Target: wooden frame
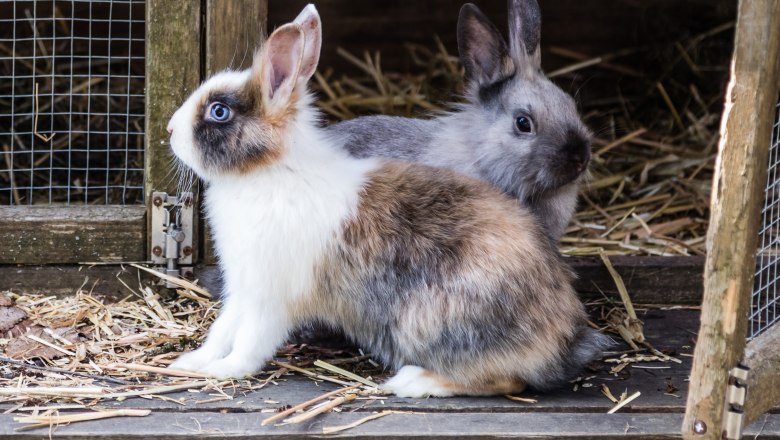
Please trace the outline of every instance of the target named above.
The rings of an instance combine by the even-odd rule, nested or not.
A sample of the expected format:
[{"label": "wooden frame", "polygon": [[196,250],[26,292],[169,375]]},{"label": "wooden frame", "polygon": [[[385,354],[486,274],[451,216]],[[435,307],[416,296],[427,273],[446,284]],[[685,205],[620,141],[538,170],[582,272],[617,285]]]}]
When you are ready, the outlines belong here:
[{"label": "wooden frame", "polygon": [[[730,370],[743,358],[746,342],[748,309],[753,280],[763,186],[767,177],[768,149],[780,74],[780,0],[740,0],[731,75],[721,129],[721,138],[713,185],[711,215],[707,239],[708,255],[705,265],[704,290],[701,324],[691,375],[687,409],[682,431],[684,437],[690,439],[720,439],[724,429],[724,410]],[[760,398],[750,403],[745,423],[770,408],[775,402]],[[766,383],[750,383],[757,390],[766,390],[767,383],[778,379],[776,373],[759,375],[767,379],[752,378]],[[752,344],[749,359],[756,363],[761,357],[760,344]],[[777,338],[775,329],[769,337]],[[776,390],[771,394],[776,398],[778,394]],[[752,397],[748,390],[748,403]]]}]

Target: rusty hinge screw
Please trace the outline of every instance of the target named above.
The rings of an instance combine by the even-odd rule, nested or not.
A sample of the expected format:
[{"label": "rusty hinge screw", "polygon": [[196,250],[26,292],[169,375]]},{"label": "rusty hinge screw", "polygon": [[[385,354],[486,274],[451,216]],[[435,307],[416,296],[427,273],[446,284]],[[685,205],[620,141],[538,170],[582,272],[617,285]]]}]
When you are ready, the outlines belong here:
[{"label": "rusty hinge screw", "polygon": [[188,256],[192,255],[193,251],[192,247],[188,246],[185,246],[182,250],[183,255]]},{"label": "rusty hinge screw", "polygon": [[160,207],[163,203],[163,201],[161,197],[157,196],[158,197],[154,197],[153,202],[154,206]]},{"label": "rusty hinge screw", "polygon": [[693,430],[695,434],[705,434],[707,431],[707,427],[706,423],[700,420],[696,420],[693,426]]},{"label": "rusty hinge screw", "polygon": [[152,250],[153,254],[156,256],[161,256],[162,254],[162,248],[159,246],[155,246]]},{"label": "rusty hinge screw", "polygon": [[189,207],[188,208],[192,206],[193,201],[192,197],[186,197],[183,202],[185,207]]}]

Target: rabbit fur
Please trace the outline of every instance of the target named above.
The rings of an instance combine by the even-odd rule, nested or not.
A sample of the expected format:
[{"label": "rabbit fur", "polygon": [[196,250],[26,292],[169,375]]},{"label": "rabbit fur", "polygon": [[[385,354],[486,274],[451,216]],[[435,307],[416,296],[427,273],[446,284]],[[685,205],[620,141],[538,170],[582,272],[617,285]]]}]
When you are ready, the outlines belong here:
[{"label": "rabbit fur", "polygon": [[[473,4],[465,4],[460,11],[457,30],[458,46],[467,81],[466,100],[453,112],[429,119],[418,119],[388,116],[360,117],[331,125],[327,130],[331,137],[356,157],[379,157],[399,159],[452,169],[493,184],[528,207],[539,219],[551,240],[557,243],[569,224],[576,209],[578,188],[585,175],[590,157],[590,132],[581,120],[574,100],[546,77],[540,67],[540,40],[541,14],[537,0],[509,0],[509,47],[493,23]],[[517,125],[518,118],[525,118],[525,130]]]},{"label": "rabbit fur", "polygon": [[572,274],[529,212],[488,184],[449,170],[389,160],[353,158],[322,132],[306,85],[315,70],[320,51],[319,40],[305,34],[321,34],[316,9],[309,4],[295,21],[277,28],[256,54],[251,68],[241,72],[227,71],[213,76],[197,89],[175,113],[169,123],[173,153],[205,181],[205,212],[211,224],[225,285],[222,309],[200,348],[179,357],[170,367],[205,373],[219,378],[242,377],[259,371],[296,325],[315,321],[341,330],[397,373],[383,385],[395,394],[408,397],[501,394],[532,387],[543,390],[565,383],[604,348],[607,338],[587,326],[585,310],[571,286]]}]

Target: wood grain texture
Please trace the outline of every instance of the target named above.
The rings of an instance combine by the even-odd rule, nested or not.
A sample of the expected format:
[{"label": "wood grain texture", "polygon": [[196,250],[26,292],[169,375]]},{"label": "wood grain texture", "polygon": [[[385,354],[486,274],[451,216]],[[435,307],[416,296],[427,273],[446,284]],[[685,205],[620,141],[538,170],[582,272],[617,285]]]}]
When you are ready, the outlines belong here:
[{"label": "wood grain texture", "polygon": [[[732,0],[643,0],[639,1],[615,0],[544,0],[539,2],[543,16],[541,42],[543,51],[550,46],[560,46],[594,56],[626,48],[672,41],[702,32],[733,19],[736,14],[736,2]],[[335,67],[339,73],[349,67],[348,63],[336,53],[337,47],[342,47],[359,57],[363,51],[380,51],[384,71],[403,71],[411,66],[412,62],[404,43],[415,43],[433,47],[434,35],[438,36],[451,54],[457,55],[456,24],[459,9],[466,0],[376,0],[366,1],[344,0],[320,0],[315,2],[323,21],[323,50],[320,67]],[[269,30],[291,20],[310,0],[272,0],[269,4]],[[506,36],[507,26],[506,0],[476,0],[475,2]],[[554,57],[543,53],[544,70],[551,70],[570,64],[571,60]]]},{"label": "wood grain texture", "polygon": [[169,119],[175,111],[198,86],[201,79],[201,3],[196,1],[177,2],[162,0],[148,0],[146,4],[146,57],[145,180],[145,200],[150,201],[152,191],[162,191],[176,195],[177,185],[177,177],[174,172],[168,134],[166,129]]},{"label": "wood grain texture", "polygon": [[266,21],[268,6],[267,0],[207,0],[206,19],[206,32],[205,73],[207,77],[221,70],[228,68],[238,70],[249,67],[252,62],[252,57],[266,30]]},{"label": "wood grain texture", "polygon": [[[633,302],[640,304],[697,304],[701,303],[702,285],[703,259],[698,257],[612,257],[611,261],[624,280]],[[69,294],[83,281],[85,269],[80,266],[41,266],[21,268],[0,266],[0,290],[25,288],[29,292],[46,292],[57,295]],[[574,286],[583,300],[601,299],[606,295],[613,298],[619,298],[614,282],[598,257],[577,257],[566,260],[579,276]],[[113,276],[118,267],[98,266],[89,269],[85,274],[101,279],[100,285],[108,291],[115,292],[122,291],[123,287]],[[200,270],[196,267],[195,276],[199,276]]]},{"label": "wood grain texture", "polygon": [[745,423],[749,424],[756,420],[764,413],[777,406],[780,401],[780,324],[775,324],[768,330],[751,341],[746,345],[744,364],[750,368],[748,379],[748,392],[745,407]]},{"label": "wood grain texture", "polygon": [[141,206],[89,206],[67,207],[45,206],[24,206],[22,207],[3,207],[0,211],[0,240],[3,244],[0,248],[0,264],[62,264],[98,261],[131,261],[144,259],[146,222],[145,208]]},{"label": "wood grain texture", "polygon": [[[658,257],[614,256],[609,259],[625,283],[633,303],[662,304],[701,304],[704,257]],[[605,296],[616,298],[619,294],[614,281],[599,257],[571,257],[563,259],[578,273],[574,285],[575,289],[584,300],[603,298]]]},{"label": "wood grain texture", "polygon": [[[701,328],[691,377],[687,411],[682,433],[687,438],[721,438],[723,409],[729,371],[743,355],[750,293],[752,289],[760,209],[764,196],[763,188],[766,181],[769,143],[780,73],[780,0],[741,0],[739,6],[732,70],[721,128],[721,138],[712,191],[713,199],[707,239],[708,257],[705,265],[704,292]],[[700,435],[694,434],[693,427],[696,421],[706,423],[707,433]]]}]

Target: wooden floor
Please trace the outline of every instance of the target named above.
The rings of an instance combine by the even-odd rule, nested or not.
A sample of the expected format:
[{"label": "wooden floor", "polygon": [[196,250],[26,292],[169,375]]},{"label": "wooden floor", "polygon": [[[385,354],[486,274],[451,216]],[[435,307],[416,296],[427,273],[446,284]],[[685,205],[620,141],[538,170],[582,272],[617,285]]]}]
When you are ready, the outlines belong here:
[{"label": "wooden floor", "polygon": [[[102,405],[106,408],[152,408],[152,414],[142,418],[117,418],[58,427],[53,433],[54,438],[79,439],[97,438],[114,439],[193,439],[209,436],[239,438],[261,437],[282,439],[324,437],[361,439],[376,438],[429,438],[444,439],[467,438],[534,438],[543,437],[559,439],[678,438],[686,398],[687,380],[698,322],[698,312],[687,310],[649,310],[642,315],[647,338],[659,349],[682,360],[683,364],[667,363],[647,363],[627,367],[617,375],[609,374],[612,364],[598,362],[593,371],[584,371],[581,380],[558,392],[543,394],[526,393],[522,396],[537,399],[535,404],[511,401],[503,397],[483,398],[376,399],[356,401],[343,407],[341,412],[327,414],[298,425],[260,426],[260,422],[278,408],[303,402],[336,387],[297,376],[290,376],[276,385],[245,395],[236,395],[233,400],[201,404],[194,403],[209,398],[203,394],[187,392],[165,395],[170,398],[180,400],[182,404],[156,399],[135,398]],[[48,429],[18,431],[12,414],[0,414],[0,439],[44,439],[49,437]],[[776,410],[747,429],[745,438],[780,439],[780,413]],[[344,425],[378,411],[392,409],[411,413],[389,415],[335,435],[323,436],[322,427]],[[601,393],[602,384],[607,385],[613,394],[641,392],[641,396],[615,414],[605,414],[614,405]]]}]

